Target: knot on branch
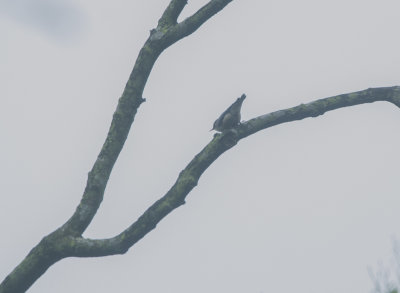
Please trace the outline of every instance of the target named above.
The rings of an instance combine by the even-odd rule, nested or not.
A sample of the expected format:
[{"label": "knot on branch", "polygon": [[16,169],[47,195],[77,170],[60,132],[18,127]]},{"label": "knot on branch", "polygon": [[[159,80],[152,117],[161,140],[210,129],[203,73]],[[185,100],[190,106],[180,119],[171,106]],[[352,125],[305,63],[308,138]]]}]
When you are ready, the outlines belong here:
[{"label": "knot on branch", "polygon": [[156,41],[161,40],[164,36],[167,30],[164,26],[162,27],[157,27],[156,29],[152,29],[150,32],[150,41]]}]

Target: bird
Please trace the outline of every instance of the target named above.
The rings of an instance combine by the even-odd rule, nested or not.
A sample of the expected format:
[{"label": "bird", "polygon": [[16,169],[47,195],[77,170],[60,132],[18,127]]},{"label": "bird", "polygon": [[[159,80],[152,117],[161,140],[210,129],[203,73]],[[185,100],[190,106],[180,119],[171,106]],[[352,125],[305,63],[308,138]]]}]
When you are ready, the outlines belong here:
[{"label": "bird", "polygon": [[222,113],[218,119],[214,122],[213,127],[210,131],[215,130],[221,132],[232,128],[236,126],[240,123],[241,115],[240,113],[242,104],[247,95],[243,94],[233,103],[233,104]]}]

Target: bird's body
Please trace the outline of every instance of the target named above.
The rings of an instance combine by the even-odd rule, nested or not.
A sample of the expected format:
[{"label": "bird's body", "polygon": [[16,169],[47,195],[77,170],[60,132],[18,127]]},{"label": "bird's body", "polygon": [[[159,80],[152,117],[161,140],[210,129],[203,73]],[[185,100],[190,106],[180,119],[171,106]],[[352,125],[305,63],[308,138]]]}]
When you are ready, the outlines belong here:
[{"label": "bird's body", "polygon": [[242,104],[247,95],[243,94],[241,97],[237,98],[237,100],[227,109],[222,113],[218,119],[214,122],[213,127],[211,130],[215,130],[221,132],[230,129],[234,127],[240,123],[241,116],[240,112]]}]

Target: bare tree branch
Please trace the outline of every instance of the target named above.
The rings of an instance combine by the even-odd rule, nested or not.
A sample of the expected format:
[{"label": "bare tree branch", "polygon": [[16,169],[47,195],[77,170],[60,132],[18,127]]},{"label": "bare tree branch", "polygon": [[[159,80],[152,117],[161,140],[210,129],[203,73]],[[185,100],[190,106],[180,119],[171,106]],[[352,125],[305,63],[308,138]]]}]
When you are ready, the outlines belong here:
[{"label": "bare tree branch", "polygon": [[236,145],[239,140],[244,138],[261,130],[284,123],[322,115],[326,112],[335,110],[341,108],[380,101],[385,101],[390,102],[396,105],[400,108],[400,87],[389,87],[385,88],[372,88],[357,92],[335,96],[314,101],[309,103],[263,115],[250,120],[241,124],[236,128],[221,134],[216,134],[210,143],[199,153],[195,157],[179,175],[178,179],[168,192],[160,199],[153,204],[139,219],[128,228],[120,234],[112,238],[96,240],[79,238],[72,247],[75,256],[82,257],[101,256],[117,254],[123,254],[132,246],[155,227],[166,215],[178,207],[185,203],[185,198],[196,185],[200,177],[203,173],[218,157],[231,148]]},{"label": "bare tree branch", "polygon": [[158,27],[162,27],[174,25],[177,23],[177,19],[185,6],[186,6],[187,2],[187,0],[172,0],[164,12],[158,23]]},{"label": "bare tree branch", "polygon": [[398,87],[374,89],[323,99],[307,104],[288,109],[275,112],[255,118],[221,134],[216,134],[212,140],[186,167],[179,175],[176,182],[166,194],[145,211],[139,219],[124,231],[113,238],[96,240],[86,239],[81,236],[94,217],[103,199],[104,191],[113,167],[123,147],[138,109],[145,100],[142,96],[145,85],[155,62],[161,53],[172,44],[196,31],[200,26],[230,3],[233,0],[211,0],[194,14],[178,24],[177,19],[187,3],[183,0],[171,0],[159,21],[157,27],[152,30],[149,37],[140,51],[121,97],[120,97],[105,141],[91,171],[89,172],[86,186],[81,201],[72,216],[63,226],[46,236],[30,251],[28,255],[6,278],[0,285],[0,293],[11,292],[25,292],[51,265],[64,258],[73,256],[82,257],[91,257],[125,253],[128,249],[153,229],[167,215],[173,210],[185,203],[186,196],[196,185],[203,172],[223,153],[234,146],[241,139],[263,129],[283,123],[321,115],[327,111],[354,105],[379,101],[389,101],[400,107],[400,91]]},{"label": "bare tree branch", "polygon": [[167,44],[172,44],[177,41],[193,33],[203,24],[209,19],[228,5],[233,0],[212,0],[202,7],[195,13],[191,16],[187,18],[183,21],[172,27],[167,31],[164,37]]},{"label": "bare tree branch", "polygon": [[[74,214],[61,229],[66,235],[80,236],[85,230],[92,220],[102,202],[104,191],[113,167],[125,142],[137,111],[140,105],[145,101],[142,97],[143,91],[153,66],[159,56],[167,47],[185,37],[193,32],[202,24],[207,20],[225,7],[231,0],[213,0],[208,3],[186,21],[181,24],[174,25],[166,29],[158,26],[151,34],[141,50],[135,64],[124,91],[119,101],[105,142],[92,169],[89,173],[86,187],[81,201]],[[159,22],[172,24],[180,14],[187,1],[179,0],[172,0],[165,11]]]},{"label": "bare tree branch", "polygon": [[[191,30],[189,23],[184,30],[177,30],[176,20],[186,4],[184,0],[171,0],[159,21],[157,28],[152,30],[149,37],[140,51],[123,93],[118,102],[117,108],[113,115],[112,122],[105,141],[91,171],[89,172],[86,186],[81,201],[70,219],[62,226],[42,239],[40,243],[32,249],[28,255],[6,278],[0,285],[0,293],[7,292],[24,292],[53,264],[63,258],[73,256],[74,243],[81,243],[81,236],[94,217],[103,199],[104,191],[113,167],[123,147],[136,114],[139,107],[145,100],[142,96],[144,88],[153,66],[163,50],[196,30],[201,24],[221,10],[231,1],[210,1],[209,6],[214,8],[202,12],[202,22],[193,22]],[[137,235],[136,238],[140,239],[143,235]]]},{"label": "bare tree branch", "polygon": [[186,19],[181,23],[179,25],[180,29],[187,31],[187,34],[191,34],[193,32],[209,19],[221,10],[233,0],[211,0],[194,14]]},{"label": "bare tree branch", "polygon": [[371,88],[362,91],[346,94],[339,95],[318,100],[291,108],[274,112],[254,118],[241,125],[238,129],[238,135],[240,139],[250,135],[256,132],[270,127],[276,125],[284,123],[322,115],[326,112],[346,107],[380,101],[386,101],[392,103],[400,108],[400,86],[395,86],[393,87]]}]

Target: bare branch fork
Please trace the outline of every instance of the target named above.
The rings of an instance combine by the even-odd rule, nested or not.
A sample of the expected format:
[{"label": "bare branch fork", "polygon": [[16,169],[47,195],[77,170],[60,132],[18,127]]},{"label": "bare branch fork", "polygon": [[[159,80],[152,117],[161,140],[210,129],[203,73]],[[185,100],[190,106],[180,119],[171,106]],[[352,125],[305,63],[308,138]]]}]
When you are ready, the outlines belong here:
[{"label": "bare branch fork", "polygon": [[243,123],[231,130],[216,135],[194,158],[179,175],[175,183],[167,193],[146,210],[138,220],[117,236],[107,239],[84,239],[82,235],[94,217],[103,199],[104,191],[113,167],[125,142],[139,106],[144,102],[142,95],[147,79],[158,56],[169,46],[197,30],[202,24],[229,4],[233,0],[211,0],[194,14],[181,22],[176,21],[187,3],[187,0],[172,0],[161,17],[156,28],[151,31],[149,37],[140,51],[123,93],[120,98],[105,142],[92,169],[89,173],[86,187],[82,199],[71,218],[62,226],[42,239],[29,253],[26,257],[4,280],[0,285],[0,293],[11,292],[25,292],[52,265],[65,257],[95,257],[125,253],[132,246],[153,229],[170,212],[185,203],[185,198],[197,184],[201,175],[219,156],[237,144],[239,140],[264,129],[283,123],[321,115],[328,111],[350,106],[379,101],[388,101],[400,108],[400,87],[376,88],[327,98],[260,116]]}]

